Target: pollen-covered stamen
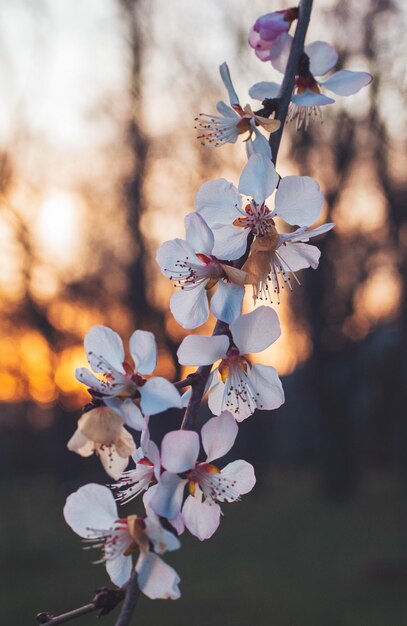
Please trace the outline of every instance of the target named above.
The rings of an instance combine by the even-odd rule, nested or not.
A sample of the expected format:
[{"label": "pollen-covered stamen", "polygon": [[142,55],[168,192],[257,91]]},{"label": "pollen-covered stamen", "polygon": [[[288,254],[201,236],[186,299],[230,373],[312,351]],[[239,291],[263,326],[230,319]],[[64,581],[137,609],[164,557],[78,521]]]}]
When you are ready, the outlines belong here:
[{"label": "pollen-covered stamen", "polygon": [[274,225],[274,222],[272,217],[272,213],[265,203],[257,204],[252,198],[249,203],[245,206],[244,211],[240,210],[242,216],[234,220],[233,225],[243,228],[247,228],[251,229],[252,234],[256,236],[262,236],[269,232]]},{"label": "pollen-covered stamen", "polygon": [[[206,499],[222,502],[226,501],[231,502],[240,499],[240,495],[236,488],[236,480],[223,476],[221,471],[214,465],[210,463],[197,463],[194,469],[188,473],[188,477],[190,484],[194,485],[198,484],[202,491]],[[190,492],[193,496],[194,488]]]},{"label": "pollen-covered stamen", "polygon": [[219,280],[225,277],[225,273],[220,262],[215,257],[206,255],[202,253],[196,252],[195,256],[201,261],[201,265],[192,260],[187,256],[183,259],[177,259],[173,268],[164,268],[164,270],[175,284],[182,289],[190,289],[205,281],[211,281],[211,287]]},{"label": "pollen-covered stamen", "polygon": [[232,413],[239,414],[242,409],[242,405],[246,405],[252,413],[256,408],[263,408],[258,403],[258,398],[259,394],[255,391],[251,383],[248,375],[251,365],[247,357],[240,355],[239,349],[234,346],[228,350],[225,358],[221,362],[218,369],[223,383],[225,384],[224,395],[224,410],[228,410]]}]

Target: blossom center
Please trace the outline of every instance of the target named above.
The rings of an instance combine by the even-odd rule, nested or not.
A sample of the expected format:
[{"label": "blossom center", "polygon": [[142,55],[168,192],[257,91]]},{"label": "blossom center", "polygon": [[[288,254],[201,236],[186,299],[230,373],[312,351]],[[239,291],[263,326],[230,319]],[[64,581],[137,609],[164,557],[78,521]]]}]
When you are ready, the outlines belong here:
[{"label": "blossom center", "polygon": [[274,224],[272,217],[272,212],[264,203],[260,204],[257,203],[252,199],[245,207],[245,215],[234,220],[233,225],[243,228],[248,228],[256,236],[262,236],[266,234]]},{"label": "blossom center", "polygon": [[236,488],[236,480],[223,476],[221,471],[214,465],[210,463],[197,463],[194,469],[188,474],[189,484],[189,489],[192,496],[195,492],[196,485],[199,484],[205,498],[209,500],[220,501],[233,501],[239,499],[239,493]]}]

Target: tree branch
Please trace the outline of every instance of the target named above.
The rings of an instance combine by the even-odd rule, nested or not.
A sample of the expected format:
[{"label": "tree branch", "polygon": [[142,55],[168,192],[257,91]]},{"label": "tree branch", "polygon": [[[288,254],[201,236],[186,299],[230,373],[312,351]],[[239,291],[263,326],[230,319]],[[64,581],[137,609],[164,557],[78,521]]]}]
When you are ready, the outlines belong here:
[{"label": "tree branch", "polygon": [[138,585],[138,576],[136,570],[134,569],[130,578],[126,585],[124,602],[117,620],[114,626],[127,626],[130,622],[134,609],[138,601],[140,594],[140,589]]},{"label": "tree branch", "polygon": [[287,115],[292,94],[294,88],[296,75],[298,71],[298,66],[300,58],[304,50],[304,43],[311,15],[313,0],[300,0],[298,21],[292,44],[292,45],[283,80],[277,105],[275,119],[280,120],[281,124],[278,130],[270,135],[269,142],[271,149],[273,162],[276,163],[284,126]]},{"label": "tree branch", "polygon": [[[312,0],[301,0],[299,6],[299,17],[281,89],[281,93],[276,110],[276,119],[281,121],[280,129],[276,132],[271,134],[269,141],[272,152],[272,159],[275,165],[277,157],[283,130],[295,82],[299,60],[303,52],[305,37],[310,19],[312,7]],[[212,366],[200,366],[196,371],[190,400],[186,409],[181,429],[196,430],[198,413]],[[212,336],[225,333],[229,327],[223,321],[217,320]],[[245,255],[233,265],[240,269],[247,258],[250,248],[250,241]]]}]

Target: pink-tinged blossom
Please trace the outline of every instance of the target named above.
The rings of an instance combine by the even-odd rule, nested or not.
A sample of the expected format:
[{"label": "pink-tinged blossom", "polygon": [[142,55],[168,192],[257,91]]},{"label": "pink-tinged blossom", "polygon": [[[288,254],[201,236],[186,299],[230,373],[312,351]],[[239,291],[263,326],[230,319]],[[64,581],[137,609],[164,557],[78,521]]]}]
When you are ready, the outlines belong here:
[{"label": "pink-tinged blossom", "polygon": [[216,108],[219,115],[207,114],[202,113],[196,118],[197,126],[199,133],[198,138],[205,147],[218,147],[226,143],[235,143],[240,135],[247,133],[245,141],[248,154],[255,152],[261,152],[271,157],[270,148],[267,140],[257,128],[259,126],[270,133],[275,132],[280,126],[280,121],[260,116],[254,113],[249,104],[242,108],[232,82],[227,64],[223,63],[219,68],[221,77],[229,96],[230,106],[222,101],[218,102]]},{"label": "pink-tinged blossom", "polygon": [[[75,374],[77,379],[88,387],[96,397],[102,397],[105,403],[110,405],[115,411],[119,412],[128,426],[141,430],[145,427],[143,415],[154,415],[172,407],[182,408],[180,396],[175,387],[168,381],[161,377],[152,377],[146,380],[144,376],[152,373],[156,366],[157,360],[157,350],[154,336],[151,332],[136,330],[131,336],[129,346],[131,355],[134,362],[134,367],[125,360],[125,355],[122,341],[119,335],[109,328],[102,326],[93,326],[85,337],[84,343],[88,361],[94,373],[86,368],[77,368]],[[133,400],[140,401],[141,411]],[[127,399],[131,399],[131,402],[123,403]],[[94,374],[101,374],[100,379]]]},{"label": "pink-tinged blossom", "polygon": [[[304,47],[305,54],[301,61],[292,97],[288,116],[288,120],[296,120],[297,129],[304,125],[306,128],[312,116],[321,117],[320,107],[334,103],[334,99],[320,92],[326,90],[342,96],[349,96],[354,94],[364,87],[370,84],[373,79],[372,75],[367,72],[360,71],[340,70],[332,74],[323,81],[315,77],[323,77],[334,68],[338,60],[338,53],[332,46],[325,42],[317,41]],[[263,81],[255,84],[249,89],[249,94],[252,98],[262,101],[266,99],[279,97],[281,85],[274,82]],[[284,47],[277,59],[271,59],[273,66],[279,71],[284,73],[293,39],[287,35],[284,41]]]},{"label": "pink-tinged blossom", "polygon": [[250,313],[239,317],[230,327],[231,339],[225,335],[207,337],[192,335],[185,337],[177,351],[179,362],[184,365],[210,365],[221,359],[219,366],[214,370],[208,394],[208,405],[213,414],[217,415],[226,410],[230,411],[238,422],[250,416],[256,409],[267,410],[278,408],[284,401],[284,393],[277,373],[274,367],[251,363],[249,354],[263,351],[278,339],[281,333],[278,316],[271,307],[261,306]]},{"label": "pink-tinged blossom", "polygon": [[266,14],[258,18],[252,28],[250,29],[248,41],[250,46],[255,50],[256,56],[263,61],[267,61],[278,56],[280,49],[281,41],[281,37],[287,33],[293,21],[298,18],[298,8],[292,8]]},{"label": "pink-tinged blossom", "polygon": [[186,216],[185,220],[186,240],[176,239],[166,242],[158,249],[156,258],[163,274],[169,277],[180,289],[172,295],[170,302],[170,308],[175,318],[184,328],[191,329],[199,326],[207,321],[209,314],[209,309],[207,293],[209,289],[217,285],[217,290],[211,301],[211,309],[214,315],[226,323],[230,323],[240,315],[244,293],[245,273],[222,263],[213,255],[214,241],[213,233],[202,217],[197,212]]},{"label": "pink-tinged blossom", "polygon": [[[201,441],[206,454],[205,462],[198,462],[200,447],[199,435],[195,432],[178,430],[166,434],[162,442],[162,464],[165,469],[150,501],[150,506],[157,514],[175,521],[181,513],[182,519],[189,531],[201,540],[209,539],[219,526],[221,511],[218,503],[239,501],[240,496],[251,491],[255,483],[254,468],[244,460],[233,461],[221,470],[212,462],[224,456],[232,447],[238,432],[238,427],[232,415],[227,411],[217,417],[211,418],[201,429]],[[189,494],[184,503],[184,491],[187,486]],[[186,473],[186,478],[180,477],[180,473]]]},{"label": "pink-tinged blossom", "polygon": [[[151,599],[176,599],[180,597],[178,585],[180,580],[176,572],[157,555],[178,549],[180,544],[174,534],[164,529],[156,516],[143,518],[133,515],[123,518],[119,518],[113,495],[107,487],[95,484],[87,484],[69,496],[64,507],[64,517],[69,526],[81,537],[94,546],[102,549],[102,557],[100,562],[104,562],[109,576],[115,585],[122,586],[129,580],[133,567],[132,554],[140,552],[135,567],[138,574],[138,584],[142,592]],[[154,553],[149,549],[152,543]]]},{"label": "pink-tinged blossom", "polygon": [[[215,238],[214,253],[217,257],[231,260],[239,258],[246,252],[249,234],[255,238],[250,250],[254,252],[243,267],[248,277],[246,282],[253,285],[255,297],[267,294],[267,280],[271,280],[275,291],[279,294],[281,288],[288,280],[290,273],[306,267],[314,267],[318,266],[319,250],[303,242],[332,228],[332,224],[322,226],[312,232],[308,227],[315,222],[320,214],[324,200],[318,184],[314,179],[304,176],[288,176],[280,179],[271,161],[263,155],[258,154],[250,157],[241,174],[238,189],[231,183],[223,179],[208,181],[202,185],[196,196],[196,208],[211,228]],[[276,229],[274,220],[277,216],[283,218],[289,225],[298,225],[300,228],[290,234],[279,234]],[[267,252],[267,266],[263,257],[260,267],[259,255],[255,256],[256,251]],[[269,208],[265,200],[274,193],[274,209]]]}]

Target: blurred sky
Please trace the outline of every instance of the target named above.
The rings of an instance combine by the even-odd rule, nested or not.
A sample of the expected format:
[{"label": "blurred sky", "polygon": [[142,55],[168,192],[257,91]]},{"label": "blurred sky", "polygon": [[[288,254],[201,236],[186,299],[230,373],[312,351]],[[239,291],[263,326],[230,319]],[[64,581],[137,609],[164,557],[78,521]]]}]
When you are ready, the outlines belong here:
[{"label": "blurred sky", "polygon": [[[133,98],[130,18],[118,0],[86,0],[77,4],[67,0],[3,0],[0,4],[0,80],[3,87],[0,103],[0,148],[11,172],[1,188],[0,237],[0,288],[4,321],[0,328],[0,346],[4,355],[0,369],[0,399],[13,400],[27,396],[18,380],[18,371],[32,363],[42,372],[35,384],[30,380],[28,396],[46,404],[56,398],[59,391],[76,393],[77,387],[72,375],[74,366],[83,364],[81,338],[91,324],[114,320],[128,334],[120,306],[108,320],[98,306],[81,308],[64,300],[65,281],[78,281],[106,268],[98,266],[100,255],[110,254],[125,266],[131,255],[131,237],[121,210],[123,182],[132,170],[134,160],[125,134],[133,115],[149,142],[150,150],[144,188],[147,206],[141,225],[151,250],[166,239],[183,235],[182,217],[193,208],[193,197],[208,166],[210,177],[223,176],[235,182],[246,157],[242,144],[223,147],[221,157],[198,147],[192,121],[199,111],[212,112],[217,99],[225,98],[217,67],[227,59],[243,104],[251,83],[279,77],[268,64],[261,64],[246,44],[247,29],[259,15],[271,8],[262,1],[212,0],[194,4],[187,0],[155,0],[138,2],[137,16],[143,49],[141,71],[140,98]],[[401,60],[406,43],[401,36],[403,20],[390,17],[383,21],[384,38],[380,53],[388,72],[388,86],[380,93],[383,115],[397,147],[406,116],[399,93],[406,85],[406,69]],[[342,197],[335,214],[339,234],[359,228],[377,233],[386,220],[386,201],[371,181],[371,171],[361,163],[350,192]],[[335,0],[325,0],[316,4],[307,42],[323,37],[347,49],[346,68],[375,71],[360,51],[361,18],[368,2],[352,3],[354,34],[335,28],[331,14]],[[385,265],[361,289],[356,305],[366,312],[375,311],[373,319],[392,319],[401,297],[401,284],[392,263]],[[55,357],[44,339],[27,325],[17,329],[11,322],[13,311],[21,305],[29,271],[29,292],[59,329],[74,335]],[[285,374],[310,354],[311,347],[306,332],[297,325],[285,301],[280,310],[289,331],[271,351],[270,360]],[[171,287],[151,265],[151,300],[165,310]],[[351,98],[338,98],[338,105],[361,119],[368,109],[369,89]],[[298,173],[298,166],[290,162],[291,128],[286,131],[278,169],[282,175]],[[110,285],[119,302],[125,282],[115,273]],[[21,238],[23,232],[29,242],[30,269],[24,267]],[[167,317],[168,328],[178,340],[184,332]],[[400,10],[405,17],[407,7],[401,1]],[[395,172],[401,168],[399,159],[395,159]],[[27,358],[27,349],[36,355]],[[273,10],[285,4],[274,3]]]}]

